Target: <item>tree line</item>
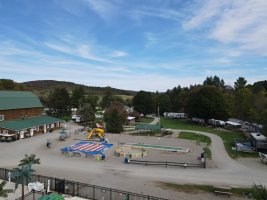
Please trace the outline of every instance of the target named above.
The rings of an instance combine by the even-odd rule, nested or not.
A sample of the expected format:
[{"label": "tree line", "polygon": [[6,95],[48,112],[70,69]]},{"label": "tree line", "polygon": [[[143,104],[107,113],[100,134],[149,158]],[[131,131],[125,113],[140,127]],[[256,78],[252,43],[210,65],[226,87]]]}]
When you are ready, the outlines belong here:
[{"label": "tree line", "polygon": [[[112,89],[107,87],[103,96],[101,97],[87,93],[82,86],[77,86],[70,92],[65,88],[57,88],[51,91],[47,97],[40,97],[43,104],[50,109],[48,114],[58,117],[66,116],[71,114],[71,108],[76,108],[89,120],[93,120],[96,109],[99,105],[103,109],[108,109],[112,104],[112,102],[119,102],[123,105],[134,106],[135,111],[145,114],[143,115],[160,112],[161,116],[164,112],[183,112],[187,113],[189,117],[195,117],[207,120],[211,118],[225,120],[231,117],[251,122],[263,124],[267,124],[267,81],[260,81],[250,85],[244,77],[239,77],[235,82],[233,87],[226,85],[224,81],[217,76],[210,76],[205,79],[202,84],[185,87],[178,86],[161,93],[157,92],[153,93],[152,92],[140,91],[136,93],[132,100],[123,100],[121,97],[114,95]],[[5,79],[0,79],[0,90],[23,90],[28,89],[19,84],[11,80]],[[138,113],[132,113],[132,115],[138,116]],[[116,105],[117,111],[120,106]]]},{"label": "tree line", "polygon": [[247,80],[243,77],[239,77],[235,82],[233,87],[226,85],[223,79],[221,79],[217,76],[206,77],[202,85],[193,85],[189,87],[183,87],[179,86],[162,93],[157,92],[155,93],[143,91],[138,92],[133,99],[132,103],[136,111],[144,114],[157,113],[159,107],[159,111],[161,115],[165,112],[183,112],[187,113],[189,117],[195,117],[207,120],[212,118],[226,120],[231,117],[251,122],[263,124],[267,124],[267,81],[260,81],[253,84],[254,85],[247,84]]}]

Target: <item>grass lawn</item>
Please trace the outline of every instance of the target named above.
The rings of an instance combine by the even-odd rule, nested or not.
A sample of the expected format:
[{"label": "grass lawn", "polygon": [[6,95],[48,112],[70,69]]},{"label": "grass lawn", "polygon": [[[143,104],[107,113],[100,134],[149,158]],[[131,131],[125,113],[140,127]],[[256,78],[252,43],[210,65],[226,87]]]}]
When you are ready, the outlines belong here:
[{"label": "grass lawn", "polygon": [[198,125],[194,124],[190,124],[182,120],[161,118],[161,125],[166,128],[177,129],[190,130],[201,131],[215,134],[221,137],[224,143],[225,148],[228,153],[230,157],[234,158],[243,157],[258,157],[258,154],[254,152],[252,153],[243,152],[239,152],[231,149],[234,144],[234,139],[238,138],[242,139],[246,139],[245,138],[244,134],[240,132],[230,131],[219,130],[206,126]]},{"label": "grass lawn", "polygon": [[141,121],[139,122],[136,123],[150,123],[155,119],[153,118],[147,117],[143,117]]},{"label": "grass lawn", "polygon": [[[214,193],[214,187],[209,185],[201,185],[189,184],[179,185],[181,184],[168,183],[160,182],[159,184],[162,188],[166,188],[181,192],[187,193],[191,193],[193,194],[206,192],[210,193]],[[243,193],[247,193],[251,192],[251,188],[232,188],[231,191],[234,195],[239,196],[243,196]]]},{"label": "grass lawn", "polygon": [[178,137],[178,138],[183,139],[196,140],[194,141],[206,143],[208,145],[212,144],[211,143],[211,139],[208,137],[204,135],[194,133],[190,132],[180,132],[180,133]]},{"label": "grass lawn", "polygon": [[183,139],[194,140],[198,142],[206,143],[207,145],[204,149],[206,153],[207,158],[211,159],[212,157],[211,152],[208,146],[211,144],[211,139],[208,137],[204,135],[194,133],[190,132],[180,132],[180,133],[178,137],[178,138]]},{"label": "grass lawn", "polygon": [[161,137],[162,136],[161,132],[156,131],[152,131],[148,130],[149,131],[141,131],[139,132],[137,131],[133,133],[130,133],[130,135],[141,136],[154,136]]}]

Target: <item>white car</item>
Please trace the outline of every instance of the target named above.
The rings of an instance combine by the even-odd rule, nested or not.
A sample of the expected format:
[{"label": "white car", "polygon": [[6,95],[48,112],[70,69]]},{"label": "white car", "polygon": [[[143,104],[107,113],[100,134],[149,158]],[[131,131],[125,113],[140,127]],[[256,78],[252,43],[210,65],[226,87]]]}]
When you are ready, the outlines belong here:
[{"label": "white car", "polygon": [[72,115],[72,120],[76,120],[76,117],[79,115]]},{"label": "white car", "polygon": [[72,115],[72,120],[78,123],[81,122],[81,116],[79,115]]}]

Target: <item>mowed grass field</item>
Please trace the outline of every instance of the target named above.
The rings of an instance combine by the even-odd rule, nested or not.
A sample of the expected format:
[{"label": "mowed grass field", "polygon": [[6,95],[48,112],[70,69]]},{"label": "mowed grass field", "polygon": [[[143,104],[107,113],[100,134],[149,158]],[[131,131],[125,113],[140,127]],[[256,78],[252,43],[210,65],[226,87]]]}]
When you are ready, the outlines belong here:
[{"label": "mowed grass field", "polygon": [[238,138],[241,139],[246,139],[244,134],[242,132],[236,131],[221,130],[206,126],[187,123],[187,122],[183,120],[173,119],[169,119],[161,118],[161,125],[165,128],[188,130],[201,131],[210,133],[215,134],[221,137],[224,143],[225,148],[228,153],[230,157],[235,158],[233,159],[240,157],[258,157],[258,154],[255,152],[251,153],[245,152],[239,152],[232,149],[234,145],[234,140]]}]

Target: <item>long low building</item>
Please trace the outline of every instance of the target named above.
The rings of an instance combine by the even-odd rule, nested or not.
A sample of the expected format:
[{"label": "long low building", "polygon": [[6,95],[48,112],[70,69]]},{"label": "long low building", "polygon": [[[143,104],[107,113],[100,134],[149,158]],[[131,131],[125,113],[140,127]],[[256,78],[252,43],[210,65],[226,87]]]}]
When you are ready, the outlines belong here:
[{"label": "long low building", "polygon": [[0,137],[5,139],[8,138],[16,139],[20,139],[33,136],[37,134],[49,132],[60,128],[60,124],[65,121],[63,120],[45,115],[42,115],[43,107],[38,97],[31,92],[25,91],[0,91]]}]

